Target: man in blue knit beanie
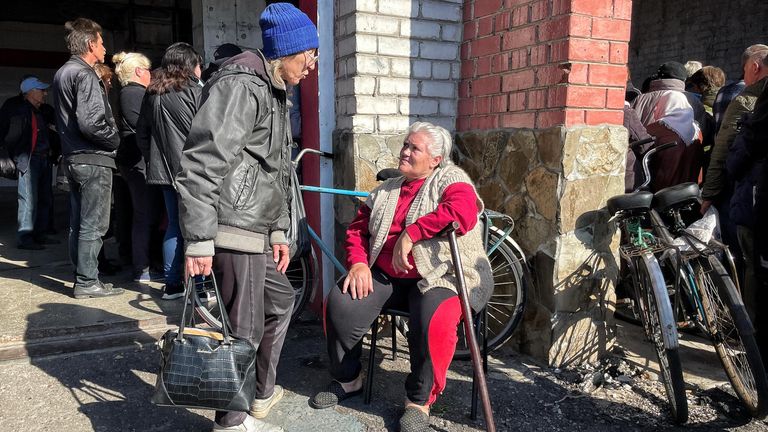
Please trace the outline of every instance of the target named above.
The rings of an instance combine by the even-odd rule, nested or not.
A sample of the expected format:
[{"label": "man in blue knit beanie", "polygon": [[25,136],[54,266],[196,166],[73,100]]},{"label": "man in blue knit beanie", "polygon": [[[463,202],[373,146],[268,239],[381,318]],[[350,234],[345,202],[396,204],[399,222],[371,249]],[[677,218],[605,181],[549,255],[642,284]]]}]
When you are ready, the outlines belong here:
[{"label": "man in blue knit beanie", "polygon": [[180,225],[185,242],[186,272],[188,276],[215,274],[234,335],[249,340],[257,347],[255,399],[249,412],[217,411],[213,431],[278,432],[284,429],[261,420],[284,395],[283,387],[275,384],[277,366],[293,309],[295,293],[285,273],[289,263],[289,243],[286,234],[290,225],[290,159],[292,146],[287,99],[287,87],[296,85],[316,67],[318,42],[317,29],[308,16],[288,3],[275,3],[268,6],[260,17],[264,49],[256,52],[246,51],[227,59],[204,86],[200,108],[193,120],[181,158],[181,168],[176,178],[179,197]]}]

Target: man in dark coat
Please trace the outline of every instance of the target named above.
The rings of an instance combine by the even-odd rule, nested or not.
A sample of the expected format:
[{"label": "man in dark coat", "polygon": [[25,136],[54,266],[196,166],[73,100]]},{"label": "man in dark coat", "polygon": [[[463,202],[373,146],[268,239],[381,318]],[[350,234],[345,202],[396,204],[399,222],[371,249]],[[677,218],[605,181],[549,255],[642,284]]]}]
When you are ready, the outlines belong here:
[{"label": "man in dark coat", "polygon": [[115,158],[120,139],[107,97],[106,89],[94,70],[93,65],[104,61],[105,51],[100,25],[83,17],[65,24],[67,45],[72,56],[57,72],[54,78],[53,93],[57,119],[57,129],[62,141],[63,161],[66,168],[70,189],[70,212],[69,255],[75,269],[74,298],[102,297],[122,294],[124,290],[99,281],[98,257],[102,244],[102,238],[106,233],[109,225],[112,184],[112,172],[116,167]]},{"label": "man in dark coat", "polygon": [[46,237],[44,233],[48,229],[51,203],[53,199],[51,155],[55,146],[52,137],[55,133],[50,124],[51,119],[46,116],[42,110],[49,86],[35,77],[28,77],[20,83],[21,102],[6,105],[6,121],[3,128],[4,132],[3,139],[4,144],[15,163],[18,174],[18,182],[17,245],[18,249],[37,250],[44,249],[43,244],[58,243]]}]

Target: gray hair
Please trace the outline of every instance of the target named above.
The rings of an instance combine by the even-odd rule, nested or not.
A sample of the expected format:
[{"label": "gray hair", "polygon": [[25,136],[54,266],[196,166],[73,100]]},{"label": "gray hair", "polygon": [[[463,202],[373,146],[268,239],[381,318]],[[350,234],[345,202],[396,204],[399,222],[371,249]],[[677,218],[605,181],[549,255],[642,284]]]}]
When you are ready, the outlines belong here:
[{"label": "gray hair", "polygon": [[278,59],[268,60],[268,63],[271,75],[275,83],[278,87],[283,89],[287,89],[287,86],[285,82],[282,77],[282,71],[283,67],[282,58],[276,58]]},{"label": "gray hair", "polygon": [[760,63],[764,66],[768,66],[768,45],[760,44],[756,44],[750,46],[743,52],[741,60],[741,64],[742,68],[746,65],[749,60],[754,60]]},{"label": "gray hair", "polygon": [[443,156],[439,166],[442,167],[452,164],[451,155],[453,143],[451,135],[446,129],[428,122],[415,122],[408,128],[408,135],[416,133],[424,133],[430,138],[430,142],[428,146],[429,152],[432,157]]},{"label": "gray hair", "polygon": [[694,73],[701,69],[702,69],[703,65],[700,61],[690,60],[684,64],[684,68],[686,69],[688,77],[692,76]]},{"label": "gray hair", "polygon": [[66,39],[67,47],[72,55],[82,55],[89,52],[89,44],[98,40],[98,36],[102,33],[102,29],[100,25],[90,19],[84,18],[79,18],[65,23]]}]

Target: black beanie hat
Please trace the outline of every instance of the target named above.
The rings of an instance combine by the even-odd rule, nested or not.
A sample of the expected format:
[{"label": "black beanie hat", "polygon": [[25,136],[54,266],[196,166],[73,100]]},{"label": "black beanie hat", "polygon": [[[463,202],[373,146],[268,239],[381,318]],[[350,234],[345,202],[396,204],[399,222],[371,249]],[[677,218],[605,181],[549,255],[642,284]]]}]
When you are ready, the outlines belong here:
[{"label": "black beanie hat", "polygon": [[663,64],[659,67],[655,77],[658,79],[676,79],[684,81],[688,78],[688,74],[686,68],[680,62],[671,61]]}]

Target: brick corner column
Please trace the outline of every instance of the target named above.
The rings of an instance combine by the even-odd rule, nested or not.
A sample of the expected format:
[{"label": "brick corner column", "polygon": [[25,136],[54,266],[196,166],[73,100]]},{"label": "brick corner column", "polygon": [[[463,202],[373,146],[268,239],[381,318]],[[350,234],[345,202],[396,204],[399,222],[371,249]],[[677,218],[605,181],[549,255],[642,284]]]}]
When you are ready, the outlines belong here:
[{"label": "brick corner column", "polygon": [[575,364],[594,361],[610,347],[615,335],[612,319],[615,280],[618,274],[618,239],[607,227],[606,199],[622,193],[627,137],[622,124],[632,0],[465,0],[463,12],[463,40],[461,46],[461,77],[458,90],[457,139],[460,163],[473,177],[488,207],[511,214],[517,224],[515,235],[535,266],[536,282],[521,329],[514,340],[522,350],[556,365]]}]

